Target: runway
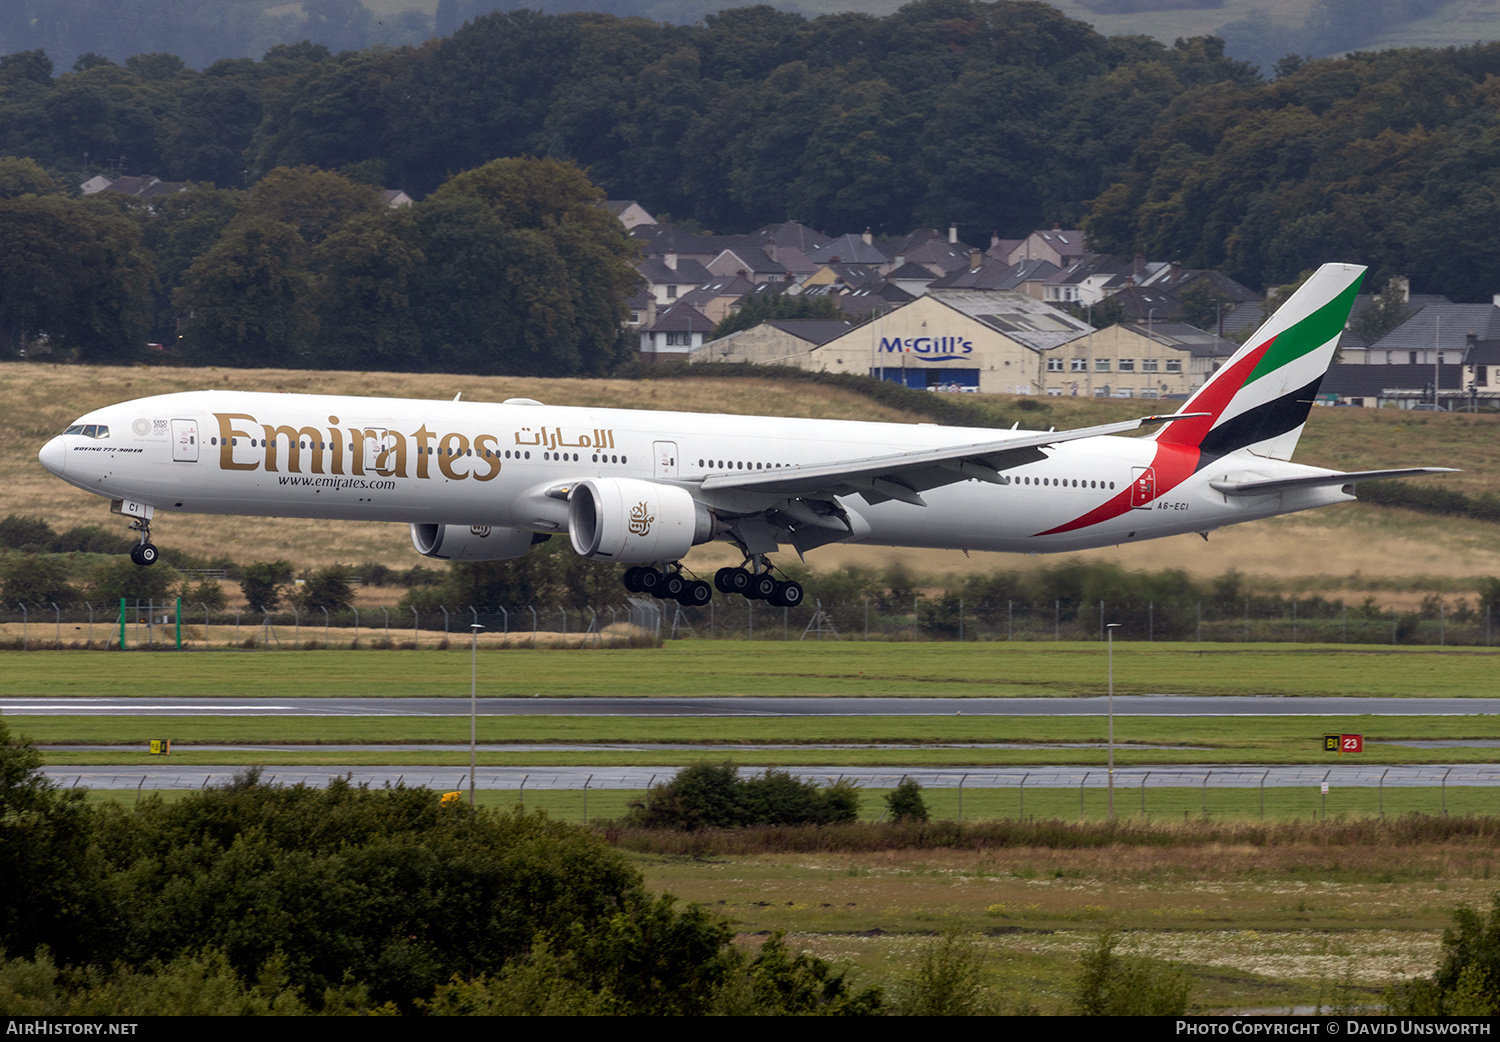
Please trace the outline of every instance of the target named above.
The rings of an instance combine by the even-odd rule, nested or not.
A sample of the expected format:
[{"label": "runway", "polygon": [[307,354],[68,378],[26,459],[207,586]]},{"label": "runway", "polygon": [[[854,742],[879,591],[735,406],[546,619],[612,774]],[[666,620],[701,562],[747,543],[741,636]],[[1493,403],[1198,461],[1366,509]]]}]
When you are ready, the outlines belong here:
[{"label": "runway", "polygon": [[[1146,768],[1116,768],[1115,784],[1118,789],[1305,787],[1377,787],[1500,786],[1500,765],[1431,765],[1394,767],[1329,764],[1325,766],[1237,766]],[[929,788],[1104,788],[1109,781],[1106,769],[1069,766],[963,768],[806,766],[787,769],[795,776],[825,784],[843,778],[871,788],[891,788],[906,776]],[[644,789],[675,774],[674,767],[486,767],[476,770],[477,788],[520,792],[543,789]],[[165,763],[141,767],[102,766],[46,768],[46,774],[60,785],[108,789],[193,789],[228,783],[242,766],[175,766]],[[355,784],[412,786],[448,790],[468,787],[466,767],[364,766],[290,766],[265,768],[261,779],[267,783],[324,787],[333,779],[347,777]],[[742,775],[758,774],[761,768],[741,767]]]},{"label": "runway", "polygon": [[[984,698],[712,697],[692,698],[586,697],[582,698],[491,698],[478,700],[478,713],[485,716],[781,717],[896,716],[1103,716],[1107,713],[1108,698]],[[469,701],[464,698],[309,698],[251,699],[145,696],[138,698],[0,698],[0,714],[7,716],[49,715],[367,717],[449,717],[469,715]],[[1417,698],[1153,695],[1115,696],[1116,716],[1179,717],[1292,716],[1338,717],[1365,716],[1500,716],[1500,698]]]}]

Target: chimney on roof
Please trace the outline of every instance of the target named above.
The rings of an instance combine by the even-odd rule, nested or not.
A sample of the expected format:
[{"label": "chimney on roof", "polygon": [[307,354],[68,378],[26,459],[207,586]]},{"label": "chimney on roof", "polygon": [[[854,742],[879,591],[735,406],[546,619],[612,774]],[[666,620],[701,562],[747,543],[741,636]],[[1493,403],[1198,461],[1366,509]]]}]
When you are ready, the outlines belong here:
[{"label": "chimney on roof", "polygon": [[982,264],[983,255],[979,250],[975,249],[970,251],[969,262],[971,270],[977,270]]},{"label": "chimney on roof", "polygon": [[990,249],[998,246],[1000,242],[1000,238],[997,231],[992,231],[990,238]]},{"label": "chimney on roof", "polygon": [[670,270],[677,271],[678,255],[674,250],[669,250],[664,255],[664,263]]},{"label": "chimney on roof", "polygon": [[1060,231],[1061,229],[1060,223],[1055,222],[1052,229],[1054,231]]},{"label": "chimney on roof", "polygon": [[958,244],[958,231],[956,223],[950,222],[948,237],[948,241],[950,245]]},{"label": "chimney on roof", "polygon": [[873,238],[871,229],[868,226],[861,235],[862,241],[867,245],[873,245]]}]

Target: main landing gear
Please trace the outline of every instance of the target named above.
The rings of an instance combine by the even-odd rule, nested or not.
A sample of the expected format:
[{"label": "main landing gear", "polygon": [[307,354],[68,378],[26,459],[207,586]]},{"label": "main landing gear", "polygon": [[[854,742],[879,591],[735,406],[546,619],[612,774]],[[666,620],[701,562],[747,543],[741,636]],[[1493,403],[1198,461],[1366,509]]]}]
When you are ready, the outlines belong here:
[{"label": "main landing gear", "polygon": [[130,558],[134,564],[144,567],[152,565],[157,561],[159,554],[157,549],[150,540],[150,522],[145,520],[136,520],[130,525],[130,529],[141,533],[139,542],[130,549]]},{"label": "main landing gear", "polygon": [[707,605],[712,598],[712,589],[706,581],[690,579],[683,575],[679,563],[662,568],[639,566],[628,568],[622,581],[630,592],[647,594],[662,599],[671,599],[686,607],[701,607]]},{"label": "main landing gear", "polygon": [[765,600],[773,606],[786,607],[795,607],[801,604],[804,598],[804,591],[799,583],[789,580],[777,580],[770,573],[770,564],[762,556],[746,560],[750,567],[722,568],[715,574],[715,585],[722,592],[741,595],[749,599]]}]

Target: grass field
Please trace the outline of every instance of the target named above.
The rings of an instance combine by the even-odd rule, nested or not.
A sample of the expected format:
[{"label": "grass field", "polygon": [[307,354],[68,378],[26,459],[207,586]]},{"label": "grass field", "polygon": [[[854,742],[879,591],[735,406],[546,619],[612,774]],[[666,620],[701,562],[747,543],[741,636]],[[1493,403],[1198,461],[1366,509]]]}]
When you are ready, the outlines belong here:
[{"label": "grass field", "polygon": [[[518,649],[482,653],[477,664],[479,693],[486,697],[652,696],[799,696],[1004,697],[1101,695],[1108,689],[1104,647],[1097,642],[927,643],[798,642],[780,643],[677,641],[660,648],[561,651]],[[465,647],[446,652],[397,650],[165,652],[56,651],[4,653],[4,694],[9,697],[150,696],[164,694],[245,698],[348,696],[459,697],[469,693],[470,663]],[[1178,693],[1307,696],[1493,696],[1500,649],[1277,644],[1261,645],[1164,642],[1117,642],[1113,655],[1116,694]]]}]

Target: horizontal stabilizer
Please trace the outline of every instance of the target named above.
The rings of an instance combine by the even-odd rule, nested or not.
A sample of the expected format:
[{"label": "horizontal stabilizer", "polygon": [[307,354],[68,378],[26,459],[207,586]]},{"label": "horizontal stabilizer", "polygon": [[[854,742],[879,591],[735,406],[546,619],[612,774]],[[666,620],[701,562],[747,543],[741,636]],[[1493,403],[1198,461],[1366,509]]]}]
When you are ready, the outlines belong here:
[{"label": "horizontal stabilizer", "polygon": [[1456,472],[1456,468],[1407,468],[1397,469],[1334,473],[1304,477],[1237,482],[1223,481],[1210,481],[1211,488],[1226,495],[1237,496],[1269,495],[1289,489],[1339,485],[1352,485],[1367,481],[1402,478]]}]

